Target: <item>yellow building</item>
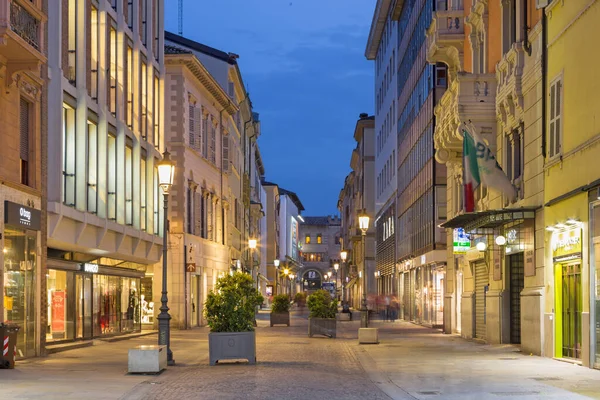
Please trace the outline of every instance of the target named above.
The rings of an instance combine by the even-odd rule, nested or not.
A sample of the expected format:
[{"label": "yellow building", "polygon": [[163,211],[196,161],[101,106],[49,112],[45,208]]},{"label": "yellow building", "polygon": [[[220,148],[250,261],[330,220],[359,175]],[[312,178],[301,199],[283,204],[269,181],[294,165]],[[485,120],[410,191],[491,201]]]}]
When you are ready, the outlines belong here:
[{"label": "yellow building", "polygon": [[600,337],[594,327],[599,323],[597,303],[600,287],[595,270],[600,267],[595,250],[600,237],[599,221],[594,220],[597,214],[600,219],[600,172],[595,166],[600,155],[598,144],[600,111],[597,98],[600,82],[589,77],[589,70],[600,62],[600,54],[595,51],[600,34],[600,1],[562,1],[554,0],[546,7],[547,33],[546,115],[546,135],[541,149],[545,157],[545,262],[547,266],[545,280],[545,352],[547,356],[573,359],[587,366],[600,367],[598,341]]}]

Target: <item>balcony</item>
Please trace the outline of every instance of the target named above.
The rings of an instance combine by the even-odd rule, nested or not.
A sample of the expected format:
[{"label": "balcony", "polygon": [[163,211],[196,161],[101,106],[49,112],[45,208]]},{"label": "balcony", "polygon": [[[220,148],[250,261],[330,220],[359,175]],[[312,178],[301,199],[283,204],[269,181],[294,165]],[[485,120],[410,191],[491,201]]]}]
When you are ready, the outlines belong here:
[{"label": "balcony", "polygon": [[24,0],[0,0],[0,55],[6,58],[10,75],[19,70],[38,71],[41,64],[46,62],[44,39],[44,28],[47,18],[36,5],[38,1]]},{"label": "balcony", "polygon": [[481,136],[491,144],[495,144],[496,124],[496,112],[495,108],[496,94],[496,76],[492,74],[475,74],[460,72],[452,82],[434,110],[437,122],[434,134],[434,140],[436,152],[436,160],[440,163],[460,163],[462,155],[462,133],[459,128],[461,122],[470,121],[477,129]]},{"label": "balcony", "polygon": [[522,84],[522,80],[525,61],[525,52],[522,43],[514,43],[512,47],[503,57],[496,67],[496,76],[498,84],[497,89],[497,99],[496,110],[500,118],[501,123],[505,126],[513,127],[515,121],[519,121],[524,110],[524,102]]},{"label": "balcony", "polygon": [[465,39],[464,26],[464,12],[462,4],[449,4],[448,9],[434,12],[432,23],[426,32],[427,38],[427,62],[434,63],[440,62],[448,65],[451,71],[458,71],[462,70],[463,54],[463,48]]}]

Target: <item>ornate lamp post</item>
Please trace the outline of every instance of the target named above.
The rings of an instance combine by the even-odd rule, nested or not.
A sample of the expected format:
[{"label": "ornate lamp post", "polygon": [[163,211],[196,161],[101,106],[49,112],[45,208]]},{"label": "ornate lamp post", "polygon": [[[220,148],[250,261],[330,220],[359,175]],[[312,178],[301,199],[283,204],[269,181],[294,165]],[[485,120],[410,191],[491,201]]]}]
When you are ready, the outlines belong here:
[{"label": "ornate lamp post", "polygon": [[[335,278],[336,294],[336,298],[337,296],[337,289],[338,274],[337,272],[339,268],[339,263],[335,263],[334,266],[335,274]],[[336,300],[337,302],[337,299]]]},{"label": "ornate lamp post", "polygon": [[162,282],[161,303],[160,312],[158,316],[159,324],[158,344],[167,346],[167,361],[168,365],[174,365],[173,353],[170,348],[170,321],[171,317],[169,313],[167,290],[167,263],[168,241],[167,237],[168,227],[168,199],[169,191],[173,183],[175,168],[175,164],[170,158],[170,153],[166,150],[163,154],[163,159],[157,164],[158,174],[158,182],[162,189],[164,198],[163,221],[163,254],[162,277]]},{"label": "ornate lamp post", "polygon": [[368,320],[367,297],[367,292],[366,294],[367,287],[366,283],[368,275],[366,269],[366,234],[369,227],[369,221],[370,219],[364,208],[360,213],[358,217],[359,221],[359,227],[361,231],[362,235],[363,268],[362,279],[362,292],[361,319],[361,328],[368,328]]},{"label": "ornate lamp post", "polygon": [[[345,301],[344,293],[344,289],[345,285],[343,273],[344,271],[344,265],[342,265],[341,274],[341,278],[342,302]],[[342,250],[340,253],[340,257],[343,263],[345,264],[348,254],[349,253],[345,250]]]},{"label": "ornate lamp post", "polygon": [[273,263],[276,269],[275,274],[275,294],[279,294],[278,289],[278,284],[279,278],[278,271],[280,263],[280,260],[278,259],[274,259]]},{"label": "ornate lamp post", "polygon": [[287,278],[288,278],[290,271],[288,268],[285,268],[284,271],[283,271],[286,277]]},{"label": "ornate lamp post", "polygon": [[290,297],[293,296],[293,286],[292,286],[294,281],[295,275],[293,274],[291,274],[289,275],[290,279]]}]

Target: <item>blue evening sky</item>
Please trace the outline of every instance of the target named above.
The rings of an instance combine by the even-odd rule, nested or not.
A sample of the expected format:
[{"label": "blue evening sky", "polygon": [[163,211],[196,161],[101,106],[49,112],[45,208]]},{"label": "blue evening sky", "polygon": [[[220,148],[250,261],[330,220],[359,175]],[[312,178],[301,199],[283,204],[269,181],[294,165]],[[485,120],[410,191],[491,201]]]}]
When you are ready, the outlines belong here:
[{"label": "blue evening sky", "polygon": [[[356,143],[353,138],[354,127],[361,111],[373,114],[374,63],[365,59],[364,52],[376,0],[184,0],[183,36],[227,52],[239,54],[239,65],[256,112],[260,113],[262,132],[259,142],[268,180],[297,193],[306,209],[303,215],[318,215],[337,214],[336,204],[339,192],[350,169],[350,154]],[[166,30],[178,33],[177,0],[165,0]]]}]

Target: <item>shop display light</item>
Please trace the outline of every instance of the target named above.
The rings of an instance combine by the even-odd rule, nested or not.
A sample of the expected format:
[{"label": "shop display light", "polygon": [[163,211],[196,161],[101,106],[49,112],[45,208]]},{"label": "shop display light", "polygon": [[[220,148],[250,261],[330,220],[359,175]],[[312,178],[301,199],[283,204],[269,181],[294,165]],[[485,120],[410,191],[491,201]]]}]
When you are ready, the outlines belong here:
[{"label": "shop display light", "polygon": [[500,235],[496,237],[495,241],[498,246],[502,246],[506,244],[506,238],[504,236]]},{"label": "shop display light", "polygon": [[485,251],[487,247],[486,243],[484,242],[480,242],[476,244],[476,247],[478,251]]}]

